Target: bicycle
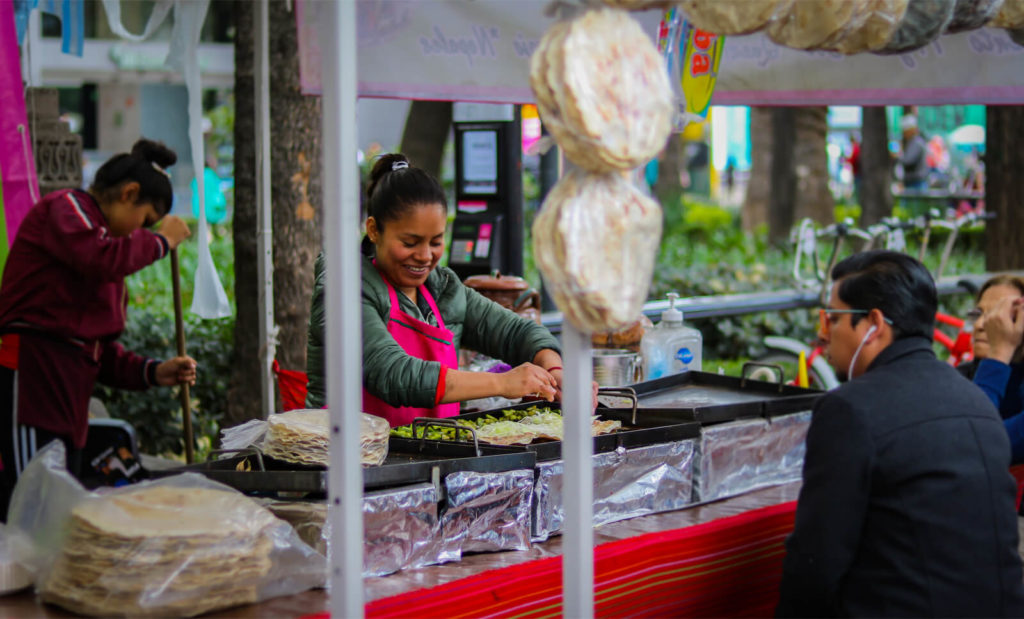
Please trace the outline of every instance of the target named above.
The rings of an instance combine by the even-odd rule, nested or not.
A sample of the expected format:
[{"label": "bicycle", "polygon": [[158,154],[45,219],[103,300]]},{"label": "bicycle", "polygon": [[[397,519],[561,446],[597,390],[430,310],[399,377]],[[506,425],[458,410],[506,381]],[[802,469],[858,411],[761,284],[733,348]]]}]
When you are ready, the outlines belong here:
[{"label": "bicycle", "polygon": [[[859,251],[869,251],[882,239],[886,249],[893,251],[906,251],[906,233],[922,231],[922,243],[918,253],[918,261],[924,261],[932,226],[951,230],[934,276],[936,281],[941,277],[961,229],[984,219],[991,219],[992,215],[967,213],[951,221],[938,219],[933,212],[923,217],[908,221],[888,218],[864,231],[853,227],[849,220],[815,231],[813,221],[804,219],[795,231],[797,248],[794,260],[793,276],[798,287],[822,285],[819,299],[822,306],[827,305],[831,282],[830,275],[844,240],[849,237],[859,238],[865,242]],[[783,336],[766,336],[763,341],[769,352],[759,358],[760,362],[772,364],[794,364],[802,351],[807,359],[809,386],[826,390],[836,387],[839,383],[834,371],[823,356],[824,349],[819,341],[806,344],[796,339]],[[957,317],[939,312],[935,315],[937,323],[955,328],[958,332],[953,339],[936,325],[932,337],[949,352],[949,363],[954,366],[973,359],[973,351],[970,323]],[[821,237],[833,237],[833,243],[827,267],[823,273],[819,267],[820,259],[817,252],[817,240]],[[813,280],[804,276],[800,266],[805,256],[813,261]],[[766,375],[751,376],[764,379]],[[798,384],[795,378],[790,384]],[[964,286],[971,292],[970,286]]]}]

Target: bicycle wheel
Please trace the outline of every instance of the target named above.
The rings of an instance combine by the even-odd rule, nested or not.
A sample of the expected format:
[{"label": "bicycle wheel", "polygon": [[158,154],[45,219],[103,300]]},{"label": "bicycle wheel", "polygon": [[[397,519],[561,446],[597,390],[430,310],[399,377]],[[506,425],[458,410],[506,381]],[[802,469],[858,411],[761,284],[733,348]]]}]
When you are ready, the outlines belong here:
[{"label": "bicycle wheel", "polygon": [[[798,368],[798,356],[780,351],[770,351],[755,361],[777,365],[783,368],[785,382],[789,384],[796,379]],[[808,373],[809,389],[828,390],[826,382],[813,366],[808,365]],[[756,369],[750,375],[751,379],[775,381],[774,373],[766,369]]]}]

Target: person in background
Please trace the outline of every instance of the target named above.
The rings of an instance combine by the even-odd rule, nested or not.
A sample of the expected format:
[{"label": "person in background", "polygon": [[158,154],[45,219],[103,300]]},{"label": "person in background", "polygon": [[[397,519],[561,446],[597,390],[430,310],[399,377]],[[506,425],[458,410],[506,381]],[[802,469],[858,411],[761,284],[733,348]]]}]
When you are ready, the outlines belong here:
[{"label": "person in background", "polygon": [[[385,154],[373,165],[367,190],[367,215],[362,267],[363,305],[363,411],[386,418],[392,426],[410,424],[415,417],[445,417],[457,415],[460,401],[497,396],[513,399],[529,396],[552,400],[559,396],[562,380],[562,362],[557,341],[546,328],[522,317],[466,287],[452,270],[437,265],[444,252],[447,220],[446,196],[437,180],[421,169],[412,166],[403,154]],[[326,406],[324,367],[324,288],[325,264],[322,254],[316,263],[307,352],[308,387],[306,405],[312,408]],[[516,366],[511,371],[499,374],[458,370],[457,356],[460,345]]]},{"label": "person in background", "polygon": [[[55,439],[65,443],[68,470],[75,475],[81,474],[81,455],[88,433],[88,403],[96,381],[115,387],[141,390],[155,385],[194,384],[196,373],[195,360],[184,356],[164,361],[149,359],[126,350],[116,341],[124,328],[128,298],[124,278],[164,257],[190,235],[188,227],[180,218],[167,215],[172,202],[172,188],[166,168],[176,162],[176,154],[159,143],[141,139],[129,153],[115,155],[98,170],[90,190],[62,190],[46,195],[29,211],[18,230],[4,270],[0,292],[0,514],[5,517],[12,487],[34,454]],[[144,230],[163,219],[159,233]]]},{"label": "person in background", "polygon": [[920,191],[925,190],[929,172],[927,160],[927,143],[920,133],[916,117],[911,115],[902,116],[900,123],[903,137],[903,148],[898,160],[903,170],[903,182],[905,190],[914,191]]},{"label": "person in background", "polygon": [[988,398],[935,356],[931,341],[937,304],[936,287],[927,269],[917,260],[898,252],[877,250],[853,255],[834,266],[831,297],[822,312],[820,333],[830,362],[848,381],[816,402],[807,438],[803,478],[793,531],[787,540],[777,617],[1024,616],[1024,591],[1015,504],[1016,486],[1009,472],[1010,446],[1000,418]]},{"label": "person in background", "polygon": [[859,138],[856,134],[850,134],[850,154],[845,158],[849,166],[853,180],[854,191],[853,196],[856,203],[860,203],[861,190],[862,184],[861,159],[861,146]]},{"label": "person in background", "polygon": [[972,338],[975,362],[967,365],[962,371],[986,394],[999,411],[1010,439],[1013,463],[1024,462],[1024,343],[1024,278],[1010,275],[998,275],[985,282],[979,291],[975,307],[968,314],[968,321],[973,322]]}]

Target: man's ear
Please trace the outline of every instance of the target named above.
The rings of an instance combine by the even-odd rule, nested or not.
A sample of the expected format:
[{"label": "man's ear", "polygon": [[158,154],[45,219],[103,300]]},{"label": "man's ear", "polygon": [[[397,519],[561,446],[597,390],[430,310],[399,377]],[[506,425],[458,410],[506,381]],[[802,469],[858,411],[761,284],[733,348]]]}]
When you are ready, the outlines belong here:
[{"label": "man's ear", "polygon": [[121,186],[120,197],[121,201],[131,204],[137,204],[141,188],[139,183],[135,181],[130,181]]},{"label": "man's ear", "polygon": [[875,308],[870,311],[867,317],[868,321],[871,326],[871,330],[875,337],[879,337],[884,333],[886,333],[886,329],[891,327],[885,320],[885,316],[879,309]]}]

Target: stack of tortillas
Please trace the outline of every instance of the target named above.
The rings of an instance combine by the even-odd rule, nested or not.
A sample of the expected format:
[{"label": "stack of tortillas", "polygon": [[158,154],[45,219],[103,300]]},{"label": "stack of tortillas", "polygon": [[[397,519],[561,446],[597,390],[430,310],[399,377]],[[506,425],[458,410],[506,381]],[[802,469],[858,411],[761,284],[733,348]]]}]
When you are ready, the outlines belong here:
[{"label": "stack of tortillas", "polygon": [[663,59],[640,25],[624,11],[602,7],[556,23],[542,39],[531,59],[531,83],[542,119],[568,159],[583,169],[568,172],[548,195],[533,227],[535,257],[556,304],[574,326],[586,333],[616,330],[635,320],[647,296],[661,233],[661,210],[657,202],[637,189],[623,174],[658,156],[672,130],[676,105]]},{"label": "stack of tortillas", "polygon": [[39,588],[42,599],[83,614],[141,616],[196,615],[214,610],[258,601],[259,588],[272,567],[270,554],[274,544],[267,530],[279,522],[271,513],[240,493],[204,488],[181,488],[166,486],[150,486],[86,501],[72,510],[69,535],[50,573]]},{"label": "stack of tortillas", "polygon": [[[277,459],[298,464],[314,466],[327,466],[329,461],[329,411],[325,409],[300,409],[272,415],[268,418],[267,432],[262,447],[263,453]],[[389,426],[384,419],[362,413],[360,442],[362,465],[379,465],[387,456]]]},{"label": "stack of tortillas", "polygon": [[770,23],[777,15],[786,13],[793,0],[681,0],[680,7],[697,28],[721,35],[734,35],[750,33],[760,30]]},{"label": "stack of tortillas", "polygon": [[584,333],[614,331],[633,323],[646,301],[662,230],[662,212],[658,203],[621,174],[596,175],[573,169],[564,176],[548,194],[533,225],[534,255],[552,298],[568,320]]},{"label": "stack of tortillas", "polygon": [[674,109],[673,95],[664,63],[656,48],[639,24],[624,11],[604,8],[586,11],[573,19],[557,22],[543,37],[531,59],[530,78],[542,120],[568,158],[578,166],[597,173],[633,169],[655,158],[663,148],[672,129]]}]

